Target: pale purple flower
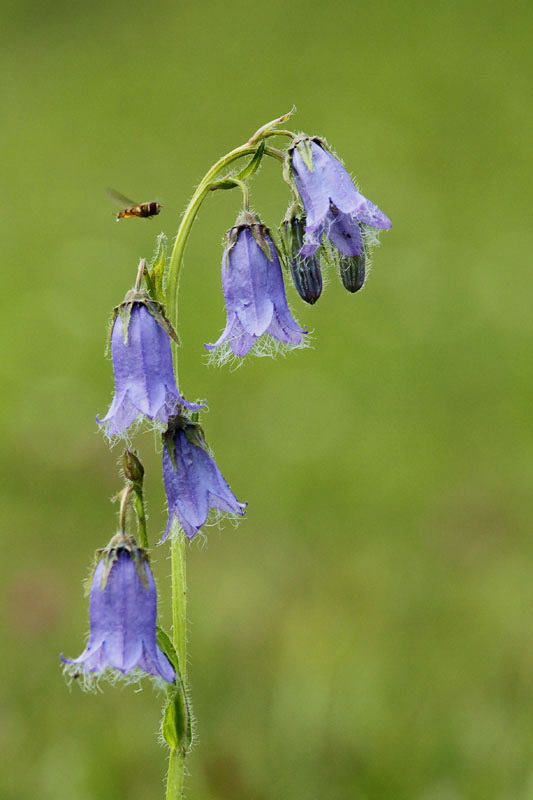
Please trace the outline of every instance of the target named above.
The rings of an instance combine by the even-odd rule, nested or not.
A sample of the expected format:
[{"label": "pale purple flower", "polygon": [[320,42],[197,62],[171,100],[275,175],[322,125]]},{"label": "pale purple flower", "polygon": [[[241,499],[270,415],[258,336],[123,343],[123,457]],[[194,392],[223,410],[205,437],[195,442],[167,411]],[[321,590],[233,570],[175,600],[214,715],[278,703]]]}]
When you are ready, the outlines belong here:
[{"label": "pale purple flower", "polygon": [[253,214],[246,212],[237,220],[236,226],[229,231],[222,261],[222,284],[226,306],[227,322],[224,332],[214,344],[205,344],[208,351],[226,345],[236,356],[245,356],[253,346],[265,334],[281,342],[294,346],[302,346],[305,332],[293,318],[287,304],[281,268],[277,252],[268,231]]},{"label": "pale purple flower", "polygon": [[106,433],[110,436],[122,433],[141,415],[164,424],[178,411],[178,405],[195,411],[204,406],[186,401],[180,394],[175,381],[169,333],[172,329],[160,305],[151,301],[146,293],[136,292],[128,297],[117,311],[111,334],[111,350],[115,383],[115,394],[107,415],[102,419],[97,421],[105,426]]},{"label": "pale purple flower", "polygon": [[97,674],[109,670],[125,675],[141,671],[172,683],[175,678],[175,670],[157,644],[156,635],[157,593],[152,573],[143,550],[139,549],[131,537],[117,534],[106,549],[93,574],[90,591],[90,632],[87,647],[77,659],[68,659],[61,656],[62,661],[72,666],[68,668],[69,673]]},{"label": "pale purple flower", "polygon": [[305,242],[301,252],[302,257],[309,257],[317,250],[321,243],[322,235],[326,235],[343,256],[359,256],[363,254],[364,248],[360,225],[383,229],[390,228],[392,223],[380,209],[357,190],[349,174],[337,158],[327,150],[322,140],[317,138],[302,137],[297,139],[289,151],[289,164],[306,213],[306,231]]},{"label": "pale purple flower", "polygon": [[231,514],[244,515],[247,504],[238,501],[228,486],[205,442],[200,425],[180,415],[173,420],[164,436],[163,463],[163,474],[168,506],[168,522],[161,541],[168,537],[175,517],[188,538],[192,539],[206,522],[212,508]]}]

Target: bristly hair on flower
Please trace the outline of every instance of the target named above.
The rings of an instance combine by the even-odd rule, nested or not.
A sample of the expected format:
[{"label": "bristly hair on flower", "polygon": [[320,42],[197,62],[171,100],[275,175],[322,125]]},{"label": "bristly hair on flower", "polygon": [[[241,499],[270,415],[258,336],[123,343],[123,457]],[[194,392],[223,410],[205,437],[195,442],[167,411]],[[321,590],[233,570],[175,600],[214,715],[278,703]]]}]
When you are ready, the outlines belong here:
[{"label": "bristly hair on flower", "polygon": [[108,436],[123,434],[136,419],[142,416],[166,425],[171,417],[182,407],[192,410],[203,408],[204,404],[190,403],[181,396],[176,384],[173,367],[170,338],[177,338],[162,306],[150,298],[144,290],[133,289],[128,293],[123,303],[115,309],[111,335],[111,350],[115,383],[115,395],[105,418],[96,420],[103,425]]},{"label": "bristly hair on flower", "polygon": [[241,358],[253,349],[256,355],[272,355],[278,343],[286,346],[301,347],[305,345],[304,336],[308,332],[297,324],[288,307],[278,253],[269,231],[252,212],[244,211],[238,218],[235,225],[227,234],[227,241],[222,260],[222,285],[226,305],[227,323],[224,331],[215,343],[204,346],[214,354],[217,362],[222,363],[233,355]]},{"label": "bristly hair on flower", "polygon": [[93,575],[89,595],[90,634],[87,646],[81,655],[75,659],[60,658],[66,665],[66,673],[77,677],[83,675],[85,688],[92,688],[97,678],[136,680],[146,674],[171,684],[177,676],[169,660],[159,647],[156,640],[157,594],[155,584],[145,551],[138,547],[132,537],[119,532],[111,540],[108,546],[103,550]]},{"label": "bristly hair on flower", "polygon": [[[392,223],[379,208],[359,192],[349,174],[342,164],[328,149],[323,139],[301,135],[294,139],[288,150],[287,161],[287,174],[293,179],[305,210],[305,239],[299,255],[307,259],[316,253],[321,244],[323,236],[327,237],[343,258],[365,257],[364,231],[366,226],[375,229],[389,229]],[[350,286],[356,286],[360,281],[349,281]],[[344,271],[341,266],[341,278]]]},{"label": "bristly hair on flower", "polygon": [[168,507],[168,522],[160,542],[165,540],[171,530],[175,518],[188,538],[192,539],[206,523],[212,509],[232,515],[244,516],[246,504],[239,502],[230,489],[207,446],[201,425],[181,413],[171,420],[168,428],[163,437],[163,475]]}]

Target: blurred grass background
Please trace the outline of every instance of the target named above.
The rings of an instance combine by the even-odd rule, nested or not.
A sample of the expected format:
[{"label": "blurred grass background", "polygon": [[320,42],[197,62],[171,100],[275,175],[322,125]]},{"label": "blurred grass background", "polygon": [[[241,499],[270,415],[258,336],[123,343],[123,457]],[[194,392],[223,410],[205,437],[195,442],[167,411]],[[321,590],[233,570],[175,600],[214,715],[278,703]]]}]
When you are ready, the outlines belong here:
[{"label": "blurred grass background", "polygon": [[[2,0],[1,97],[2,389],[1,496],[4,536],[1,561],[2,663],[0,690],[1,797],[6,800],[135,800],[162,797],[166,753],[156,740],[161,702],[150,690],[110,689],[94,697],[64,686],[57,654],[79,655],[84,645],[88,614],[81,584],[93,554],[114,532],[118,447],[110,453],[93,417],[106,410],[112,391],[111,364],[103,358],[109,312],[132,284],[139,256],[150,257],[157,232],[173,233],[192,188],[215,158],[247,139],[258,126],[297,105],[294,128],[325,136],[360,182],[362,190],[392,218],[364,293],[347,295],[334,275],[317,307],[304,307],[289,288],[295,315],[314,331],[314,348],[274,360],[256,359],[235,372],[206,367],[202,343],[213,341],[225,324],[219,274],[221,238],[239,209],[237,193],[220,193],[206,202],[188,248],[182,291],[180,384],[186,396],[209,398],[206,434],[238,498],[249,500],[248,517],[238,528],[209,529],[207,546],[192,544],[189,561],[191,682],[200,739],[190,759],[189,800],[521,800],[533,797],[533,605],[531,515],[532,450],[531,301],[531,4],[366,1],[249,4],[244,2],[54,3]],[[275,164],[267,163],[253,182],[255,208],[275,227],[289,198]],[[161,218],[116,224],[104,192],[109,185],[141,201],[157,198],[165,205]],[[146,467],[153,539],[164,527],[164,503],[152,434],[137,441]],[[166,546],[153,553],[160,587],[166,593],[170,568]]]}]

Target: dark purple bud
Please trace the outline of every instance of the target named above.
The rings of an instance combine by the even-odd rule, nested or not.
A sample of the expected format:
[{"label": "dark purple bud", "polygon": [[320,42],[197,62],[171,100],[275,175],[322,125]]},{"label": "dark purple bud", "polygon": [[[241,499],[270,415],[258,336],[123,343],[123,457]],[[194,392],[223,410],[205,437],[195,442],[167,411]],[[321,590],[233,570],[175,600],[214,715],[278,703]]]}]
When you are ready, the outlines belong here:
[{"label": "dark purple bud", "polygon": [[174,376],[170,339],[171,327],[161,306],[150,299],[145,292],[132,292],[117,309],[111,335],[111,350],[115,382],[115,394],[107,415],[98,423],[103,424],[108,435],[122,434],[141,415],[164,424],[177,412],[180,405],[194,411],[204,406],[186,401],[179,393]]},{"label": "dark purple bud", "polygon": [[341,279],[344,286],[348,291],[354,293],[360,290],[363,286],[365,281],[366,267],[366,257],[364,251],[361,255],[355,256],[342,256],[339,261],[339,266]]},{"label": "dark purple bud", "polygon": [[363,245],[359,228],[359,223],[376,228],[391,228],[391,222],[379,208],[361,194],[356,188],[349,174],[341,163],[327,148],[321,139],[302,136],[296,138],[288,152],[289,170],[293,177],[304,207],[306,216],[305,242],[301,252],[303,256],[308,257],[315,253],[320,245],[322,236],[326,235],[342,255],[350,256],[362,255]]},{"label": "dark purple bud", "polygon": [[304,243],[304,222],[299,216],[292,216],[283,222],[283,233],[288,262],[295,287],[302,299],[309,304],[314,304],[320,296],[322,289],[322,275],[318,257],[314,255],[306,258],[300,254]]},{"label": "dark purple bud", "polygon": [[159,647],[156,640],[157,595],[154,580],[145,552],[137,547],[132,537],[117,534],[103,552],[92,577],[89,608],[90,620],[90,631],[87,647],[77,659],[68,659],[61,656],[63,662],[70,665],[68,671],[90,674],[107,673],[110,677],[114,674],[136,676],[146,673],[169,682],[175,681],[175,670]]},{"label": "dark purple bud", "polygon": [[208,350],[219,348],[230,349],[236,356],[244,356],[260,339],[262,344],[270,337],[280,342],[297,347],[303,345],[306,331],[299,326],[292,316],[287,303],[279,258],[267,228],[260,223],[255,215],[246,212],[237,221],[237,225],[228,232],[222,263],[222,283],[226,306],[227,322],[225,330],[215,343],[205,345]]},{"label": "dark purple bud", "polygon": [[230,514],[244,515],[247,504],[239,502],[233,494],[218,467],[204,440],[201,426],[181,415],[172,420],[163,438],[163,474],[168,506],[168,522],[161,541],[165,540],[171,529],[175,517],[189,539],[193,538],[207,521],[211,508]]}]

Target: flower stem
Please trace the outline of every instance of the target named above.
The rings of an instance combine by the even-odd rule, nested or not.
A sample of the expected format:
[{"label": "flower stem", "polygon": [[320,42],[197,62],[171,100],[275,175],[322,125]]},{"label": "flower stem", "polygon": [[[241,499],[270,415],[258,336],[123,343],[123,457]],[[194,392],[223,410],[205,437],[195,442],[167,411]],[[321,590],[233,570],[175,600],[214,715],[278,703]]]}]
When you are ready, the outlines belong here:
[{"label": "flower stem", "polygon": [[135,285],[134,287],[136,291],[140,290],[144,273],[146,269],[146,259],[141,258],[139,264],[136,279]]},{"label": "flower stem", "polygon": [[140,546],[146,550],[149,548],[147,529],[146,513],[145,513],[143,493],[142,488],[136,486],[133,490],[133,505],[137,518],[137,527]]},{"label": "flower stem", "polygon": [[128,505],[130,501],[131,496],[133,489],[131,485],[125,486],[120,495],[119,527],[121,533],[125,535],[126,529],[126,518]]},{"label": "flower stem", "polygon": [[[185,536],[180,529],[172,536],[171,543],[172,614],[172,640],[177,656],[180,675],[185,687],[187,686],[187,634],[186,623],[187,619],[186,610],[186,567]],[[182,800],[184,779],[185,753],[179,749],[170,749],[165,800]]]},{"label": "flower stem", "polygon": [[187,673],[187,660],[186,649],[187,645],[186,616],[187,589],[186,584],[186,554],[185,549],[186,539],[181,530],[172,536],[171,549],[172,593],[172,610],[173,642],[177,655],[182,680],[186,683]]},{"label": "flower stem", "polygon": [[169,759],[165,800],[181,800],[183,797],[184,771],[184,757],[180,750],[170,750]]},{"label": "flower stem", "polygon": [[[256,153],[264,139],[272,133],[274,127],[287,119],[293,111],[259,128],[249,141],[231,151],[218,160],[207,172],[200,182],[186,208],[178,229],[168,267],[166,287],[166,308],[177,333],[178,330],[178,307],[180,278],[186,245],[194,222],[202,203],[210,191],[212,185],[219,175],[238,159]],[[179,669],[184,686],[187,692],[187,669],[186,558],[186,538],[182,530],[174,533],[171,539],[172,622],[172,640],[177,655]],[[184,779],[185,752],[179,749],[170,749],[166,793],[166,800],[182,800]],[[283,162],[284,158],[283,152],[272,147],[265,146],[262,153]],[[244,203],[248,207],[248,194],[246,184],[237,178],[235,185],[242,186]],[[174,351],[174,364],[176,381],[178,381],[178,354],[175,346]]]}]

